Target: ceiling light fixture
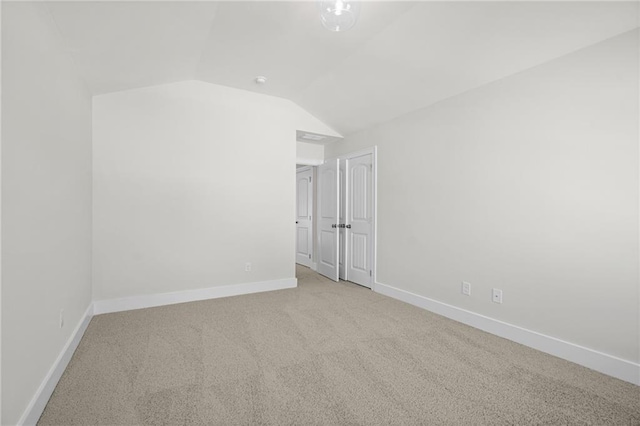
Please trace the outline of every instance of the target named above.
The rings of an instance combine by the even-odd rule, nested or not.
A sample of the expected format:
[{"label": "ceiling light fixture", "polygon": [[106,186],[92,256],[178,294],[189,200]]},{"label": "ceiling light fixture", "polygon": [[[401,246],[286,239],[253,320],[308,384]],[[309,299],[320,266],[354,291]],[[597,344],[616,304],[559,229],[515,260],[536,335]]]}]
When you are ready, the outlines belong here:
[{"label": "ceiling light fixture", "polygon": [[360,5],[358,1],[348,0],[323,0],[319,1],[322,25],[327,29],[334,32],[345,31],[353,27],[355,24],[359,15]]},{"label": "ceiling light fixture", "polygon": [[257,76],[255,79],[256,84],[261,85],[265,84],[267,80],[266,77],[262,76]]}]

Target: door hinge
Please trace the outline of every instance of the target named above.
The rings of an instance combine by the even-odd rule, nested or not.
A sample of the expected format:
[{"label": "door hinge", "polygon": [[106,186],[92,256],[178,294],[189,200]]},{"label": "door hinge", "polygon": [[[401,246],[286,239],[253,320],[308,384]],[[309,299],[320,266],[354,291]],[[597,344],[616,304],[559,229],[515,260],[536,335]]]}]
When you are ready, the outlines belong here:
[{"label": "door hinge", "polygon": [[370,276],[372,276],[372,270],[370,270]]},{"label": "door hinge", "polygon": [[312,179],[312,178],[310,175],[309,178],[308,177],[310,184]]},{"label": "door hinge", "polygon": [[309,259],[311,259],[311,254],[309,254]]}]

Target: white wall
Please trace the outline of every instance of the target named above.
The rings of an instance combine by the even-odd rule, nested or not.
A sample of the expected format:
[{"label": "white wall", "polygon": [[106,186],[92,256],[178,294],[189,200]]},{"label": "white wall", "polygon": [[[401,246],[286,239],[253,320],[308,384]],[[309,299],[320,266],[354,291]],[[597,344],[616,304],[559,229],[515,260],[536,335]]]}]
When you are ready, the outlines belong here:
[{"label": "white wall", "polygon": [[317,165],[324,163],[324,145],[302,142],[297,142],[296,147],[296,164]]},{"label": "white wall", "polygon": [[[327,149],[326,157],[378,145],[378,254],[377,281],[382,283],[628,360],[640,362],[638,313],[639,271],[638,32],[634,31],[444,101],[372,129],[352,135]],[[490,298],[492,286],[504,291],[504,304],[493,304]],[[461,296],[462,280],[472,283],[472,296]]]},{"label": "white wall", "polygon": [[[39,4],[2,2],[2,267],[2,424],[15,424],[20,418],[91,302],[91,97],[74,71],[71,61],[58,42],[59,38],[45,9]],[[59,312],[64,308],[65,326],[59,328]]]},{"label": "white wall", "polygon": [[[326,127],[290,101],[197,81],[192,81],[96,96],[93,102],[94,230],[93,261],[94,300],[104,300],[295,277],[295,191],[296,129],[324,132]],[[245,272],[245,262],[252,262],[252,272]]]}]

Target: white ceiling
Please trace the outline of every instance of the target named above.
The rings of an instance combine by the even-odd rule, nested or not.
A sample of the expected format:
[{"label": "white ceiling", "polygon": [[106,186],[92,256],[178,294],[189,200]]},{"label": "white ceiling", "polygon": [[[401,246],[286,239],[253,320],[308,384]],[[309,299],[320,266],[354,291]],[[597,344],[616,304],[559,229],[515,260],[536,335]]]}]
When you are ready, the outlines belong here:
[{"label": "white ceiling", "polygon": [[70,51],[79,70],[93,94],[99,94],[146,86],[193,79],[202,55],[203,48],[213,25],[217,4],[206,2],[141,2],[76,1],[72,2],[46,2],[47,6],[51,12],[61,35],[63,42]]},{"label": "white ceiling", "polygon": [[[388,120],[638,27],[638,2],[363,2],[359,21],[351,31],[333,34],[320,26],[316,2],[165,2],[47,2],[48,7],[68,48],[91,91],[96,94],[191,79],[196,79],[290,99],[344,135]],[[265,75],[269,82],[261,86],[255,84],[254,77]]]}]

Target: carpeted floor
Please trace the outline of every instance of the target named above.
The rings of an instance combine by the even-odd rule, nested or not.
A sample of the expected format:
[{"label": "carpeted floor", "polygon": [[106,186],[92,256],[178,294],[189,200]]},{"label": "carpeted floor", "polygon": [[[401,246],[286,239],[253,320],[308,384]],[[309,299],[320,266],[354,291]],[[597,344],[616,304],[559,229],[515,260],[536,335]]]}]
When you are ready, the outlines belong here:
[{"label": "carpeted floor", "polygon": [[39,421],[40,425],[148,424],[159,425],[317,424],[344,425],[434,424],[497,425],[553,424],[640,425],[640,388],[438,316],[349,283],[328,281],[306,268],[298,267],[299,288],[295,289],[96,316],[92,320],[76,352]]}]

